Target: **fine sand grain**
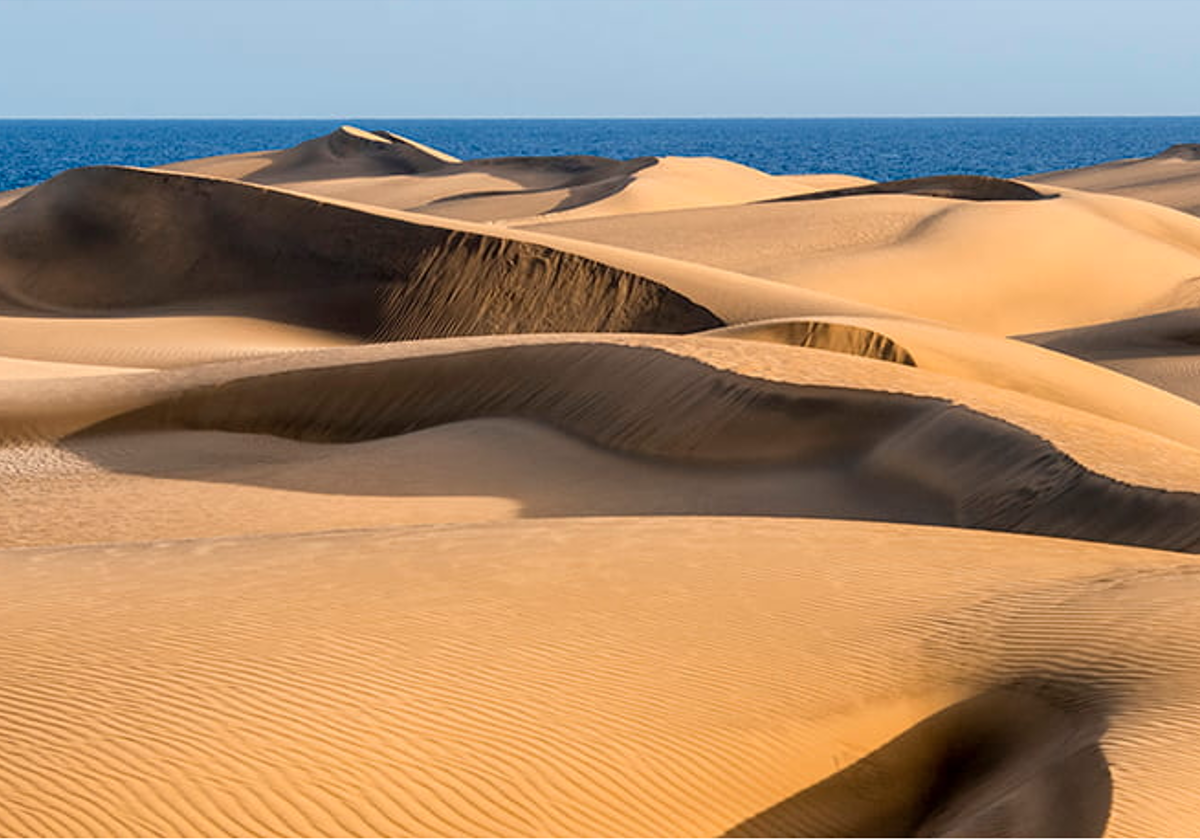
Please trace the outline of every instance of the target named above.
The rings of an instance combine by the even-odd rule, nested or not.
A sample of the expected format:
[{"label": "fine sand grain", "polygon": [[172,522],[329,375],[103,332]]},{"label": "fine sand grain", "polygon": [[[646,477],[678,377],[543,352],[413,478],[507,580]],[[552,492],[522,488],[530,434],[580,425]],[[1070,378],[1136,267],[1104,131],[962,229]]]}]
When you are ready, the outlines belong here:
[{"label": "fine sand grain", "polygon": [[1200,560],[1200,234],[1189,145],[1151,158],[1014,181],[959,175],[878,184],[850,175],[770,175],[724,160],[665,156],[622,160],[585,156],[461,160],[391,132],[348,127],[293,147],[168,165],[77,169],[0,198],[0,827],[2,835],[1009,836],[1182,835],[1200,823]]},{"label": "fine sand grain", "polygon": [[1026,180],[1036,183],[1127,196],[1168,206],[1196,215],[1200,215],[1200,143],[1182,143],[1171,147],[1154,156],[1116,161],[1078,169],[1057,171],[1030,176]]}]

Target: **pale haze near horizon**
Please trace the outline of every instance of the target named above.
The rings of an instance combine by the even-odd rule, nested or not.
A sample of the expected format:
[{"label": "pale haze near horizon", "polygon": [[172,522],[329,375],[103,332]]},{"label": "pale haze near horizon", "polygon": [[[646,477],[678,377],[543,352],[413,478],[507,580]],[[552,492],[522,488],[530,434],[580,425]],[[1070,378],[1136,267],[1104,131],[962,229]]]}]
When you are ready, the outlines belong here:
[{"label": "pale haze near horizon", "polygon": [[1068,115],[1188,115],[1200,112],[1192,81],[1200,76],[1200,3],[1192,0],[1057,0],[846,0],[647,0],[275,0],[271,2],[56,0],[0,0],[0,30],[7,35],[0,59],[0,117],[722,117]]}]

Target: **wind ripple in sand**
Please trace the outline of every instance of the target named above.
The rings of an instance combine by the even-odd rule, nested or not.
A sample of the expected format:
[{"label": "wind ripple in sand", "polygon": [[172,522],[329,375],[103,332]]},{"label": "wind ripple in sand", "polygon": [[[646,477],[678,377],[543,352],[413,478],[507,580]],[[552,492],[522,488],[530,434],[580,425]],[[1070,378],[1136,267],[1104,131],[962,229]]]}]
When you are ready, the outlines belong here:
[{"label": "wind ripple in sand", "polygon": [[[332,368],[310,368],[192,388],[159,403],[107,421],[94,431],[193,429],[275,435],[314,442],[352,442],[404,434],[437,425],[484,417],[518,417],[546,424],[603,447],[638,456],[708,463],[854,465],[857,472],[946,501],[955,512],[948,524],[1200,551],[1200,495],[1128,486],[1085,469],[1054,446],[1013,425],[943,401],[854,389],[811,388],[748,378],[652,350],[614,345],[560,344],[556,346],[517,346]],[[1102,520],[1090,515],[1095,508],[1108,511]]]},{"label": "wind ripple in sand", "polygon": [[[6,692],[3,828],[46,832],[537,834],[719,834],[786,799],[789,804],[749,833],[846,830],[846,818],[894,835],[924,827],[938,835],[1004,830],[1088,832],[1171,833],[1196,815],[1187,777],[1164,777],[1154,804],[1123,797],[1121,782],[1145,776],[1174,745],[1198,743],[1200,716],[1179,702],[1194,695],[1200,648],[1149,618],[1145,606],[1186,622],[1194,568],[1179,556],[1031,538],[880,524],[668,517],[366,532],[285,538],[2,552],[3,580],[21,594],[1,619],[10,640],[0,657],[5,673],[25,675]],[[1143,723],[1158,705],[1172,709],[1177,742],[1148,743]],[[1106,760],[1117,762],[1110,815]],[[1051,779],[1065,799],[1045,802]]]},{"label": "wind ripple in sand", "polygon": [[[0,834],[347,835],[1180,834],[1200,823],[1200,631],[1195,616],[1200,526],[1200,410],[1193,402],[1191,313],[1100,324],[1188,305],[1200,263],[1197,220],[1164,207],[1057,186],[1055,197],[1018,182],[956,176],[873,186],[850,176],[769,176],[725,161],[572,157],[462,161],[389,132],[345,128],[292,149],[173,164],[170,170],[89,168],[0,199],[0,441]],[[1120,179],[1176,174],[1171,190],[1187,190],[1189,151],[1120,170]]]}]

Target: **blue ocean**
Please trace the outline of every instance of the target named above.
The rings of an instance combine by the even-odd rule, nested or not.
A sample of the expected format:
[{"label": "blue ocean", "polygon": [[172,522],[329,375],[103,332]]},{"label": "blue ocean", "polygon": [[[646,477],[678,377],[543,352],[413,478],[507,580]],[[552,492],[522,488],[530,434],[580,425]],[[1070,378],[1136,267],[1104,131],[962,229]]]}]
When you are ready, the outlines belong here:
[{"label": "blue ocean", "polygon": [[839,172],[881,180],[956,173],[1010,177],[1156,153],[1175,143],[1200,142],[1200,117],[1067,117],[1056,118],[686,119],[487,119],[195,120],[0,120],[0,191],[34,184],[68,168],[100,164],[153,166],[183,159],[285,147],[327,133],[343,123],[394,131],[464,158],[536,155],[587,154],[618,158],[657,155],[713,156],[733,160],[773,174]]}]

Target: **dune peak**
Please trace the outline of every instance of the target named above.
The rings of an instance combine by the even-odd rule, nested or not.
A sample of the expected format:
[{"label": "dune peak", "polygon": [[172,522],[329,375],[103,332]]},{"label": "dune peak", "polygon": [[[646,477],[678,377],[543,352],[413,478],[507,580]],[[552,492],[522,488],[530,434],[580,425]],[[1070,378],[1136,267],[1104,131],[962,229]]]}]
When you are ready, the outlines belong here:
[{"label": "dune peak", "polygon": [[1173,159],[1191,161],[1200,161],[1200,143],[1182,143],[1173,145],[1153,157],[1159,159]]},{"label": "dune peak", "polygon": [[[1200,823],[1200,372],[1200,218],[1200,169],[1200,143],[1030,181],[957,174],[874,183],[849,175],[774,175],[715,157],[559,155],[457,158],[389,130],[347,124],[294,146],[148,167],[79,167],[0,200],[0,561],[1,834],[16,836],[1085,836],[1181,836]],[[469,124],[435,134],[467,149]]]},{"label": "dune peak", "polygon": [[1054,197],[1019,182],[1006,179],[979,175],[941,175],[868,184],[802,194],[774,200],[779,201],[805,201],[852,196],[890,194],[900,194],[974,201],[1023,201],[1040,200]]}]

